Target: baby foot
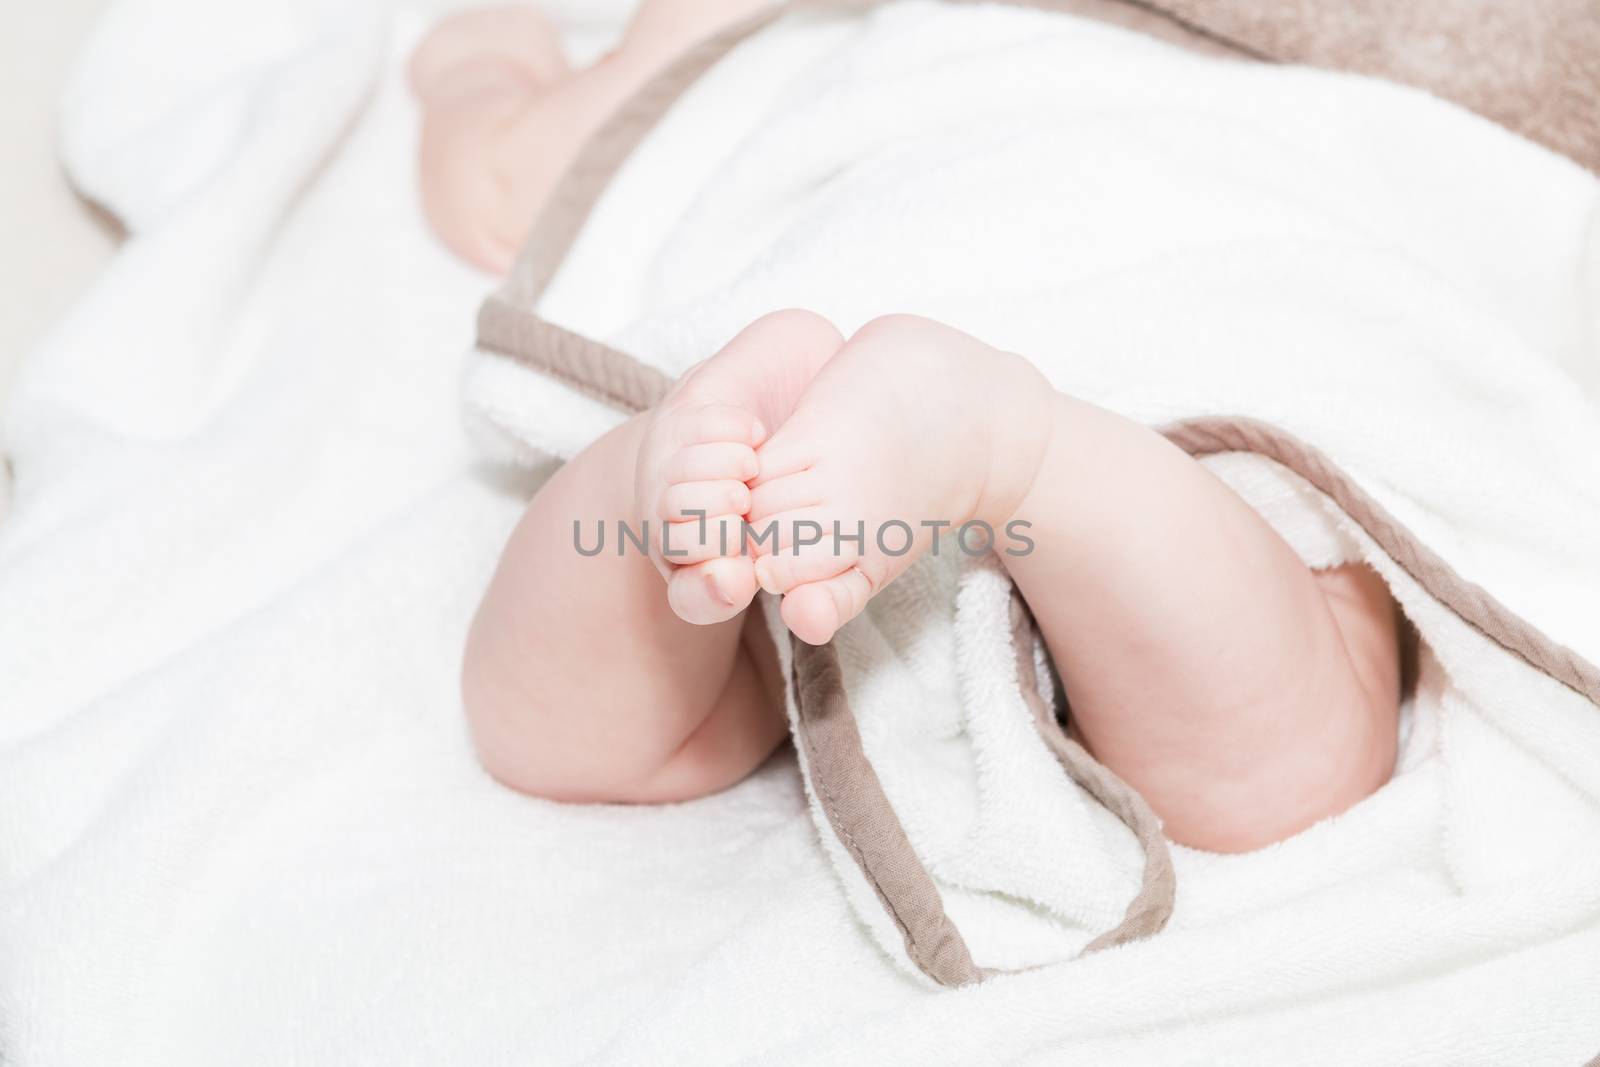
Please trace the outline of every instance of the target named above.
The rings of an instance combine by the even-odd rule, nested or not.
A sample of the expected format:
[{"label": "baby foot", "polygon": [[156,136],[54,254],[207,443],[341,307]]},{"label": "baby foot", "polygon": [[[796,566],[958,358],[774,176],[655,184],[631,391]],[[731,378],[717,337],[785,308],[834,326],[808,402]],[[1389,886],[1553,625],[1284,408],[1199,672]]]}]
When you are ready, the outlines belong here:
[{"label": "baby foot", "polygon": [[529,7],[504,7],[463,11],[441,20],[418,45],[409,62],[409,78],[418,98],[426,104],[444,97],[469,92],[484,84],[508,78],[536,90],[571,73],[556,27],[538,11]]},{"label": "baby foot", "polygon": [[[424,212],[433,230],[451,251],[484,269],[498,273],[509,269],[524,235],[566,159],[540,130],[518,137],[534,116],[573,79],[556,30],[538,11],[526,6],[463,12],[442,21],[420,44],[410,61],[410,78],[423,112],[419,148],[419,184]],[[524,141],[537,134],[537,149],[530,151]]]},{"label": "baby foot", "polygon": [[[1049,385],[1029,363],[941,324],[909,316],[893,316],[873,322],[856,334],[817,375],[790,417],[758,450],[761,472],[753,487],[750,521],[757,555],[754,571],[763,589],[783,595],[781,618],[798,638],[812,644],[825,643],[875,595],[933,546],[939,532],[972,521],[990,524],[989,542],[1022,502],[1043,457],[1049,426]],[[983,531],[971,530],[971,551],[982,551]]]},{"label": "baby foot", "polygon": [[710,358],[690,370],[652,414],[636,462],[635,498],[638,517],[649,520],[651,557],[668,582],[668,602],[679,617],[694,624],[713,624],[732,618],[748,606],[757,590],[752,557],[744,549],[743,521],[752,503],[748,484],[759,472],[755,448],[788,419],[810,380],[844,342],[838,331],[819,316],[804,311],[781,311],[757,320]]}]

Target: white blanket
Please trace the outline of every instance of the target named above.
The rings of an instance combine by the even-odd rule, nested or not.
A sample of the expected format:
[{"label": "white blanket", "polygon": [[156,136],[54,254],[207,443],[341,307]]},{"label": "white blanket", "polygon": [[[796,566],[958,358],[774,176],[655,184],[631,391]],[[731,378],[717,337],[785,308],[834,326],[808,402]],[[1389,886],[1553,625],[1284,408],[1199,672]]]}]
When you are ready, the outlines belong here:
[{"label": "white blanket", "polygon": [[[956,992],[930,992],[889,963],[840,892],[787,752],[739,788],[695,804],[649,809],[569,808],[521,798],[490,784],[468,752],[454,686],[465,622],[529,484],[476,462],[456,424],[455,378],[485,279],[448,261],[421,228],[412,177],[415,119],[396,66],[418,25],[366,4],[156,5],[125,0],[92,45],[66,114],[74,178],[128,220],[134,236],[108,276],[29,362],[8,421],[17,482],[14,513],[0,529],[0,1047],[7,1063],[963,1061],[1077,1056],[1088,1062],[1577,1063],[1600,1046],[1600,865],[1580,849],[1600,830],[1600,727],[1588,705],[1479,644],[1391,572],[1402,599],[1435,638],[1401,776],[1347,816],[1252,857],[1180,856],[1179,914],[1158,939]],[[1012,348],[1038,347],[1022,301],[972,287],[971,247],[1035,248],[1040,291],[1076,292],[1071,342],[1102,359],[1065,367],[1061,384],[1151,420],[1251,400],[1312,438],[1360,439],[1345,460],[1425,540],[1556,638],[1596,658],[1598,419],[1563,367],[1595,360],[1580,262],[1596,183],[1577,169],[1452,108],[1388,86],[1292,71],[1222,71],[1111,30],[1027,14],[907,7],[870,22],[775,31],[715,72],[629,166],[546,303],[552,318],[680,367],[771,306],[809,303],[849,327],[882,310],[931,311]],[[1034,94],[1040,80],[1077,101],[1076,122],[1027,152],[1054,161],[1047,181],[1015,183],[1006,152],[1037,130],[991,120],[1002,89]],[[1268,356],[1316,369],[1320,406],[1248,390]],[[550,447],[575,448],[606,417],[559,396],[547,406]],[[937,91],[951,72],[994,62],[1014,80],[962,107]],[[1340,300],[1304,304],[1290,285],[1310,248]],[[1214,364],[1242,331],[1255,343],[1226,378],[1171,357],[1190,345]],[[1294,527],[1333,557],[1369,548],[1334,521]],[[1234,459],[1241,488],[1294,503],[1295,485]],[[1432,390],[1400,454],[1383,428]],[[1027,196],[971,217],[956,209],[999,188]],[[1389,383],[1367,410],[1349,386],[1361,374]],[[903,163],[944,167],[908,196]],[[1102,376],[1106,345],[1140,371]],[[1246,286],[1262,287],[1250,321],[1234,316]],[[841,289],[837,279],[869,271],[882,285]],[[1485,689],[1517,700],[1487,707],[1465,696]],[[950,137],[966,121],[987,139]]]}]

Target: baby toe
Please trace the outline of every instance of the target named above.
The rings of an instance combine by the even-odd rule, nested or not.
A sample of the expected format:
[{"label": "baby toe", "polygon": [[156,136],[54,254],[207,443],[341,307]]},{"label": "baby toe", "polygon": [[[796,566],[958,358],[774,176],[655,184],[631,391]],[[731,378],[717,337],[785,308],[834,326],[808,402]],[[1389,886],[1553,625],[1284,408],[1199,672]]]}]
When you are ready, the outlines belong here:
[{"label": "baby toe", "polygon": [[840,627],[860,613],[870,598],[871,592],[870,583],[863,573],[854,567],[832,578],[799,586],[784,596],[780,609],[780,616],[793,634],[807,644],[818,645],[827,643]]},{"label": "baby toe", "polygon": [[823,493],[821,482],[809,470],[772,479],[766,478],[764,474],[752,484],[751,511],[752,521],[763,520],[787,514],[815,509],[820,506]]},{"label": "baby toe", "polygon": [[719,404],[707,404],[681,407],[675,410],[672,416],[672,432],[677,445],[686,446],[724,442],[731,442],[754,446],[758,445],[766,438],[766,430],[759,418],[747,409],[738,406]]},{"label": "baby toe", "polygon": [[665,480],[669,483],[733,480],[743,482],[754,478],[760,470],[755,450],[747,444],[735,441],[717,441],[687,446],[675,453],[666,465]]},{"label": "baby toe", "polygon": [[835,545],[830,537],[821,542],[795,551],[781,551],[759,557],[754,563],[755,576],[762,589],[773,594],[784,594],[798,586],[831,578],[856,565],[861,554],[845,546]]},{"label": "baby toe", "polygon": [[743,554],[744,528],[742,515],[719,515],[690,521],[665,523],[656,547],[665,562],[678,566],[683,566],[700,563],[723,556],[738,556]]},{"label": "baby toe", "polygon": [[675,614],[686,622],[697,625],[713,625],[735,617],[749,605],[757,590],[749,561],[733,558],[724,558],[675,569],[668,582],[668,602]]},{"label": "baby toe", "polygon": [[752,554],[760,555],[794,554],[819,544],[832,545],[828,538],[831,533],[832,513],[820,506],[813,506],[757,517],[759,513],[752,509],[749,523]]},{"label": "baby toe", "polygon": [[749,512],[750,490],[741,481],[731,480],[686,482],[668,485],[662,494],[658,512],[660,517],[674,522],[726,515],[743,515]]}]

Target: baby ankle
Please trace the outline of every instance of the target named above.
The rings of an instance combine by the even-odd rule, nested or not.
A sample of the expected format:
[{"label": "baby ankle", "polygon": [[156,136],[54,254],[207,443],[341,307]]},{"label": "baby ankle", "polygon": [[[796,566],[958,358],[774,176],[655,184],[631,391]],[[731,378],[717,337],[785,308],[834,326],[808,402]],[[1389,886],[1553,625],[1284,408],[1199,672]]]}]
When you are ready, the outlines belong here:
[{"label": "baby ankle", "polygon": [[973,517],[998,528],[1013,519],[1031,493],[1042,468],[1054,432],[1056,391],[1034,364],[1020,355],[998,351],[992,382],[989,452],[986,466],[987,472]]}]

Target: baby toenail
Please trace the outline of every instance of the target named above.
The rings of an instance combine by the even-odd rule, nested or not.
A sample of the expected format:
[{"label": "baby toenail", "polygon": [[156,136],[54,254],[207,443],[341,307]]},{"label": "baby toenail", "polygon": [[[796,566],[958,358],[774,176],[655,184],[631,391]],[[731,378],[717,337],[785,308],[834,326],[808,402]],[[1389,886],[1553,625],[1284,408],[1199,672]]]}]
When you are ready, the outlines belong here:
[{"label": "baby toenail", "polygon": [[751,439],[753,444],[761,442],[764,438],[766,434],[764,426],[759,419],[753,422],[751,432]]},{"label": "baby toenail", "polygon": [[754,569],[758,584],[767,592],[776,594],[783,592],[778,586],[772,572],[774,565],[772,557],[762,557],[755,562]]},{"label": "baby toenail", "polygon": [[734,606],[734,600],[724,592],[715,575],[708,573],[705,577],[705,584],[710,595],[714,601],[726,607]]}]

